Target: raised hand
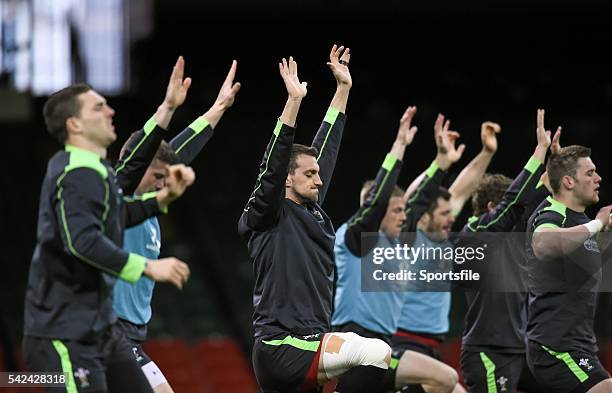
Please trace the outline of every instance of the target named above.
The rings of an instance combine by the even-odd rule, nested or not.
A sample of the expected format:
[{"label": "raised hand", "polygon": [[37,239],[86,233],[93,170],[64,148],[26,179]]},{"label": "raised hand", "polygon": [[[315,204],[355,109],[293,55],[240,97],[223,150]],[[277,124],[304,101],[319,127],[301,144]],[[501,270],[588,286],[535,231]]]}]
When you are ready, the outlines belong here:
[{"label": "raised hand", "polygon": [[233,60],[229,71],[227,75],[225,80],[222,85],[214,105],[218,106],[220,110],[225,110],[232,106],[234,102],[236,95],[240,89],[242,85],[238,82],[234,83],[235,76],[237,67],[237,61]]},{"label": "raised hand", "polygon": [[169,195],[174,197],[178,197],[182,195],[186,189],[194,183],[195,179],[195,173],[191,167],[186,166],[183,164],[177,164],[169,166],[168,171],[168,176],[166,179],[166,187],[169,191]]},{"label": "raised hand", "polygon": [[501,128],[499,124],[487,121],[481,124],[481,137],[482,145],[484,150],[490,153],[495,153],[498,147],[497,134],[501,132]]},{"label": "raised hand", "polygon": [[167,88],[166,94],[164,100],[164,105],[166,105],[168,109],[173,110],[183,104],[186,98],[188,90],[192,81],[190,77],[184,78],[184,60],[182,56],[179,56],[172,72]]},{"label": "raised hand", "polygon": [[158,193],[156,197],[159,205],[162,210],[166,209],[168,205],[181,196],[185,192],[186,188],[192,185],[195,180],[195,173],[191,167],[186,166],[183,164],[175,164],[167,167],[167,176],[165,180],[165,186]]},{"label": "raised hand", "polygon": [[450,121],[445,119],[443,115],[439,114],[434,125],[434,134],[438,152],[438,156],[442,156],[444,157],[442,162],[448,161],[441,165],[442,169],[446,169],[451,165],[459,160],[465,150],[465,146],[463,143],[458,147],[455,146],[456,141],[460,135],[458,132],[449,130],[450,125]]},{"label": "raised hand", "polygon": [[457,131],[447,131],[447,137],[449,142],[448,145],[448,151],[447,155],[451,163],[454,163],[460,160],[465,149],[465,144],[461,144],[456,148],[455,144],[460,135]]},{"label": "raised hand", "polygon": [[550,150],[552,154],[552,155],[556,155],[560,152],[561,148],[560,142],[561,132],[562,129],[560,125],[556,131],[552,139],[552,142],[550,146]]},{"label": "raised hand", "polygon": [[329,58],[330,60],[327,64],[330,68],[335,78],[338,85],[346,86],[350,88],[352,85],[352,79],[348,67],[350,60],[350,49],[343,46],[338,47],[335,43],[331,50]]},{"label": "raised hand", "polygon": [[551,131],[547,131],[544,126],[544,117],[545,113],[544,109],[537,109],[537,126],[536,130],[537,140],[538,145],[546,149],[551,145]]},{"label": "raised hand", "polygon": [[556,143],[555,147],[551,147],[552,143],[551,138],[551,131],[545,129],[544,122],[545,111],[542,109],[537,109],[537,124],[536,131],[537,141],[537,145],[535,149],[534,155],[540,162],[544,163],[546,157],[546,153],[549,147],[551,148],[551,152],[554,148],[558,153],[558,148],[560,148],[559,141],[560,137],[561,127],[558,128],[555,134]]},{"label": "raised hand", "polygon": [[279,71],[282,78],[285,84],[288,94],[291,99],[300,99],[307,95],[307,82],[300,82],[297,73],[297,64],[292,57],[289,57],[289,62],[284,57],[281,63],[279,63]]},{"label": "raised hand", "polygon": [[404,146],[407,146],[411,144],[417,131],[418,130],[416,126],[411,126],[411,122],[418,109],[414,106],[409,106],[404,113],[400,120],[400,124],[397,135],[396,141]]}]

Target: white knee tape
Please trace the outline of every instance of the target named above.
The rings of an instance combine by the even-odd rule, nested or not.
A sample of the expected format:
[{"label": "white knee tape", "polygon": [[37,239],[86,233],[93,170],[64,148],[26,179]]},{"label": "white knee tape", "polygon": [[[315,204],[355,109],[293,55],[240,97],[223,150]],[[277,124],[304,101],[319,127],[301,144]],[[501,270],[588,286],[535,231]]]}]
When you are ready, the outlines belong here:
[{"label": "white knee tape", "polygon": [[[354,333],[348,333],[330,333],[326,334],[323,344],[322,353],[324,371],[329,379],[334,378],[354,367],[361,366],[373,366],[384,369],[388,369],[387,361],[390,359],[391,347],[383,341],[379,339],[364,338]],[[342,344],[338,350],[327,346],[328,342],[334,336],[338,337],[343,340]]]}]

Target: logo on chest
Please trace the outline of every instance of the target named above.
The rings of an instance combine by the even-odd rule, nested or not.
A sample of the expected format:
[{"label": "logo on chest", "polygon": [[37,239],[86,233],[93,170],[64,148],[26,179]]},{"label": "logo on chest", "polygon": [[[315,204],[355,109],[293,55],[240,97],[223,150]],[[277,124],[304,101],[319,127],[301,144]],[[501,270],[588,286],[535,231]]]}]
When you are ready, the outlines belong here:
[{"label": "logo on chest", "polygon": [[596,252],[596,253],[600,253],[600,252],[597,241],[593,238],[589,238],[584,242],[584,246],[587,251]]},{"label": "logo on chest", "polygon": [[154,252],[159,253],[161,248],[161,242],[158,230],[156,227],[149,222],[146,222],[146,227],[149,234],[149,238],[146,247],[149,250]]}]

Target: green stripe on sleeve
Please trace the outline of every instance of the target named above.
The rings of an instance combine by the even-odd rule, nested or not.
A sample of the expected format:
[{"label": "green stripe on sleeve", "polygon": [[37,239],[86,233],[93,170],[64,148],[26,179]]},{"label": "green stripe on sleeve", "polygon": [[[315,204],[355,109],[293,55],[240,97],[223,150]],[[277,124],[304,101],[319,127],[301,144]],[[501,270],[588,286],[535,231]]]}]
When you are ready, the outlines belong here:
[{"label": "green stripe on sleeve", "polygon": [[492,361],[484,352],[480,352],[480,357],[486,371],[487,385],[487,393],[497,393],[497,389],[495,377],[495,372],[496,366]]},{"label": "green stripe on sleeve", "polygon": [[124,169],[127,163],[131,160],[134,155],[139,149],[150,133],[154,130],[157,125],[154,115],[145,123],[143,130],[145,135],[137,144],[133,149],[128,157],[123,161],[122,165],[116,168],[115,172],[118,173]]},{"label": "green stripe on sleeve", "polygon": [[477,226],[476,230],[486,229],[488,228],[500,220],[510,209],[510,208],[514,206],[523,193],[531,178],[535,174],[532,172],[530,172],[529,176],[520,189],[516,195],[513,201],[509,203],[506,207],[495,219],[490,222],[486,224]]},{"label": "green stripe on sleeve", "polygon": [[527,163],[524,168],[531,173],[533,173],[543,164],[534,156],[532,156]]},{"label": "green stripe on sleeve", "polygon": [[196,134],[199,133],[209,125],[209,123],[206,119],[201,116],[194,121],[188,127],[195,131]]},{"label": "green stripe on sleeve", "polygon": [[[101,270],[111,274],[116,275],[117,273],[111,270],[106,267],[95,262],[80,254],[74,246],[72,236],[68,227],[65,208],[65,201],[63,198],[63,187],[61,186],[61,182],[67,173],[65,173],[57,179],[58,190],[57,195],[60,205],[60,221],[65,234],[68,248],[72,255]],[[144,265],[138,273],[138,277],[132,281],[130,279],[135,272],[134,268],[136,267],[137,261],[130,263],[130,257],[127,264],[119,274],[119,277],[131,282],[134,282],[138,279],[144,269]],[[107,206],[108,194],[105,198],[105,209],[103,213],[103,220],[108,212],[108,204]],[[144,259],[146,261],[143,257],[139,257]]]},{"label": "green stripe on sleeve", "polygon": [[331,107],[329,107],[324,118],[324,121],[328,123],[333,125],[335,122],[339,114],[340,113],[338,109]]},{"label": "green stripe on sleeve", "polygon": [[66,346],[59,340],[52,340],[52,343],[60,358],[62,368],[62,372],[66,374],[66,393],[78,393],[74,376],[72,368],[72,363],[70,359],[68,350]]},{"label": "green stripe on sleeve", "polygon": [[394,157],[388,154],[385,159],[383,163],[382,167],[387,170],[383,179],[379,185],[376,193],[372,201],[370,206],[363,210],[360,215],[356,217],[348,223],[348,227],[350,227],[361,221],[372,208],[375,204],[379,197],[383,189],[384,188],[391,173],[390,169],[385,168],[385,164],[389,165],[388,164],[389,158],[393,158],[394,162],[391,166],[392,167],[397,159]]},{"label": "green stripe on sleeve", "polygon": [[279,119],[278,119],[274,129],[273,134],[277,136],[277,138],[280,134],[281,129],[283,125],[282,121]]},{"label": "green stripe on sleeve", "polygon": [[315,352],[319,349],[320,341],[308,341],[296,338],[291,336],[287,336],[282,340],[269,340],[271,341],[262,340],[263,343],[272,346],[289,345],[296,348],[303,350]]},{"label": "green stripe on sleeve", "polygon": [[542,348],[550,354],[560,360],[563,361],[570,370],[576,377],[581,383],[587,380],[589,377],[578,365],[568,352],[556,352],[542,345]]},{"label": "green stripe on sleeve", "polygon": [[[438,164],[434,160],[427,169],[425,173],[425,178],[421,182],[417,188],[411,195],[407,203],[407,205],[411,203],[416,200],[422,190],[429,182],[438,170],[439,168]],[[405,210],[406,214],[410,214],[411,208]]]},{"label": "green stripe on sleeve", "polygon": [[144,270],[146,266],[147,259],[144,257],[130,252],[127,262],[119,273],[119,277],[124,280],[131,283],[135,283],[141,277]]},{"label": "green stripe on sleeve", "polygon": [[186,146],[200,133],[209,125],[209,122],[201,116],[194,121],[188,127],[195,132],[177,148],[175,152],[178,154],[182,149]]},{"label": "green stripe on sleeve", "polygon": [[270,158],[272,155],[274,147],[280,134],[280,131],[283,125],[282,120],[281,122],[280,117],[277,121],[273,134],[275,135],[273,142],[267,157],[265,165],[264,170],[258,177],[256,182],[256,186],[249,199],[247,202],[247,206],[244,208],[244,212],[246,212],[250,209],[249,205],[255,198],[255,194],[261,186],[261,178],[265,175],[268,170],[268,166]]},{"label": "green stripe on sleeve", "polygon": [[397,367],[399,363],[399,359],[395,358],[392,357],[390,363],[389,368],[393,370],[395,370]]},{"label": "green stripe on sleeve", "polygon": [[397,158],[394,156],[390,154],[387,154],[383,163],[382,166],[385,170],[390,171],[391,171],[393,167],[397,161]]},{"label": "green stripe on sleeve", "polygon": [[152,191],[154,192],[148,192],[141,195],[139,199],[143,201],[145,201],[149,199],[156,198],[156,197],[158,193],[157,191]]},{"label": "green stripe on sleeve", "polygon": [[63,191],[63,187],[61,186],[61,182],[66,174],[66,172],[58,178],[57,183],[58,190],[57,195],[60,205],[60,219],[66,238],[68,248],[71,254],[89,264],[99,269],[114,275],[117,273],[103,266],[98,264],[84,256],[79,253],[76,249],[73,244],[72,237],[68,227],[65,209],[65,202],[62,195]]},{"label": "green stripe on sleeve", "polygon": [[324,118],[324,122],[326,122],[330,124],[330,126],[328,130],[324,140],[317,157],[317,161],[321,158],[329,136],[334,125],[340,112],[336,109],[332,107],[329,107]]},{"label": "green stripe on sleeve", "polygon": [[[138,201],[146,201],[150,199],[156,198],[158,194],[158,191],[154,191],[152,192],[148,192],[141,195],[135,195],[127,197],[124,197],[124,201],[125,200],[129,202]],[[165,214],[169,213],[168,212],[168,206],[164,206],[166,207],[159,207],[160,211]]]},{"label": "green stripe on sleeve", "polygon": [[540,229],[551,228],[559,228],[559,226],[555,224],[551,223],[544,223],[535,228],[534,232],[538,232]]},{"label": "green stripe on sleeve", "polygon": [[108,182],[104,182],[105,189],[104,208],[104,209],[101,220],[102,220],[102,232],[104,232],[104,226],[106,222],[110,208],[109,201],[109,197],[110,195]]},{"label": "green stripe on sleeve", "polygon": [[467,226],[469,230],[470,230],[474,232],[477,230],[474,227],[473,229],[473,225],[478,222],[479,218],[480,217],[475,216],[471,216],[468,220]]},{"label": "green stripe on sleeve", "polygon": [[144,128],[144,131],[145,135],[149,135],[157,125],[156,119],[154,114],[145,124],[143,130]]},{"label": "green stripe on sleeve", "polygon": [[426,172],[426,176],[430,178],[434,176],[437,171],[438,171],[439,167],[435,160],[430,165]]},{"label": "green stripe on sleeve", "polygon": [[148,192],[140,195],[136,195],[128,196],[124,197],[125,200],[130,201],[145,201],[156,197],[158,193],[158,191],[151,191],[153,192]]}]

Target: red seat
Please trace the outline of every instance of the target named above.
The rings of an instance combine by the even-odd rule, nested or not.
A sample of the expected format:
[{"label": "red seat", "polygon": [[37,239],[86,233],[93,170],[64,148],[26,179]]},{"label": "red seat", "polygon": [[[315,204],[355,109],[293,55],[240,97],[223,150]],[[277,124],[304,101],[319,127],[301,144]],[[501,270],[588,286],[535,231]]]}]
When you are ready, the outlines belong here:
[{"label": "red seat", "polygon": [[198,370],[203,374],[214,389],[219,392],[258,392],[257,385],[253,374],[250,365],[237,343],[237,342],[231,339],[217,339],[213,340],[201,340],[194,345],[193,350],[194,361]]},{"label": "red seat", "polygon": [[249,363],[235,340],[229,339],[200,340],[194,343],[188,344],[181,340],[171,339],[162,339],[160,340],[151,340],[144,345],[144,350],[158,365],[170,383],[175,392],[214,393],[234,392],[255,393],[259,391]]}]

